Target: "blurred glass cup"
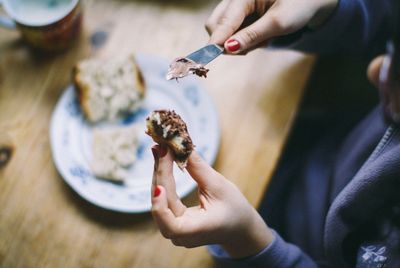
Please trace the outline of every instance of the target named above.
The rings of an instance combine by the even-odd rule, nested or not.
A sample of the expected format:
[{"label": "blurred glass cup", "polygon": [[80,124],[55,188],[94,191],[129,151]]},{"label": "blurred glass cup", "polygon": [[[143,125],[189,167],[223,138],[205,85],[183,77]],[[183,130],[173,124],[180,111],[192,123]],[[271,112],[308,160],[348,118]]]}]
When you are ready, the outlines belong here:
[{"label": "blurred glass cup", "polygon": [[3,8],[7,15],[0,16],[0,26],[12,29],[18,29],[22,35],[23,39],[30,45],[35,48],[48,51],[55,51],[62,50],[68,47],[77,39],[81,31],[82,19],[82,6],[80,0],[0,0],[0,4]]}]

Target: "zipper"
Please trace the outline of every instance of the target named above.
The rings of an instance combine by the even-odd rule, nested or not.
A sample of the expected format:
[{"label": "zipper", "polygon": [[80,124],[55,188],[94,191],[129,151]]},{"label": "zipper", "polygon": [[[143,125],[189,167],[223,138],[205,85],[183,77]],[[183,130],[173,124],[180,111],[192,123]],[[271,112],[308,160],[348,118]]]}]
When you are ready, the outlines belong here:
[{"label": "zipper", "polygon": [[381,153],[385,148],[390,141],[393,136],[397,131],[396,127],[394,125],[390,125],[386,130],[383,136],[374,150],[371,154],[367,161],[366,161],[364,165],[365,165],[376,159]]}]

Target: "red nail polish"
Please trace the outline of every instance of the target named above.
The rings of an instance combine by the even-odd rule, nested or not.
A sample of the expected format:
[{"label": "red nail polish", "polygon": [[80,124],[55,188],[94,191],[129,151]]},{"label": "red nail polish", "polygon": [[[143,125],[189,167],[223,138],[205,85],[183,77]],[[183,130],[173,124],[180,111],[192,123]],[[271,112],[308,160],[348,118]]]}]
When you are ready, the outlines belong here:
[{"label": "red nail polish", "polygon": [[158,148],[158,155],[160,158],[164,157],[167,153],[168,152],[168,148],[166,146],[162,145],[161,144]]},{"label": "red nail polish", "polygon": [[237,40],[233,39],[231,39],[227,41],[227,47],[229,51],[234,52],[235,52],[240,49],[240,44]]},{"label": "red nail polish", "polygon": [[161,191],[160,187],[158,186],[157,185],[154,191],[154,197],[158,197],[160,195]]}]

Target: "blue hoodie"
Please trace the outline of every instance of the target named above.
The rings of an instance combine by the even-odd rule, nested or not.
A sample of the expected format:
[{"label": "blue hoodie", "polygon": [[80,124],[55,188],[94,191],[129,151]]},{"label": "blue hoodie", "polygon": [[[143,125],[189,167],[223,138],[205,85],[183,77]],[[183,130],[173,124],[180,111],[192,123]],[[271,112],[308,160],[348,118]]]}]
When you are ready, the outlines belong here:
[{"label": "blue hoodie", "polygon": [[[268,223],[273,221],[275,238],[271,244],[256,255],[241,259],[233,259],[218,245],[209,246],[209,250],[214,257],[218,267],[308,267],[400,267],[400,127],[386,123],[383,119],[381,107],[376,107],[371,113],[346,135],[338,137],[334,132],[311,151],[305,165],[293,173],[288,170],[275,175],[259,212]],[[282,46],[309,52],[328,53],[355,54],[370,57],[382,51],[389,36],[391,27],[390,18],[390,0],[340,0],[335,12],[327,22],[316,31],[303,30],[289,36],[275,40],[274,46]]]}]

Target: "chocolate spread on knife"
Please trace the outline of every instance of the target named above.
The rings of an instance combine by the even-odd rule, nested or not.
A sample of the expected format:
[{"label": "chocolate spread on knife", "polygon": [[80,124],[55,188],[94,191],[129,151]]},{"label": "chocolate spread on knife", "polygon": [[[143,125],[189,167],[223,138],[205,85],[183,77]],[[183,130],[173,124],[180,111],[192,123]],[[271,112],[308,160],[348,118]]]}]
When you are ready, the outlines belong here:
[{"label": "chocolate spread on knife", "polygon": [[177,58],[170,64],[168,72],[165,79],[169,80],[181,78],[186,76],[189,74],[194,74],[200,77],[207,77],[206,73],[210,70],[205,68],[202,64],[199,64],[189,59],[185,58]]}]

